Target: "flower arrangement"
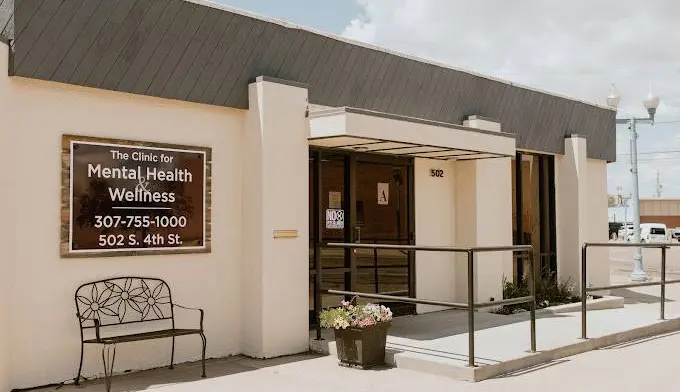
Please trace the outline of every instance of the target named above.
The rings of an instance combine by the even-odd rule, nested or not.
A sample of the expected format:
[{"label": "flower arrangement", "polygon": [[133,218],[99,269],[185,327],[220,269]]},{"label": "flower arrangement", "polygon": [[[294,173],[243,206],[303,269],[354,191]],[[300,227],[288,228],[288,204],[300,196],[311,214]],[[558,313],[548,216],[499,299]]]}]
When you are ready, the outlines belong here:
[{"label": "flower arrangement", "polygon": [[359,305],[355,305],[349,301],[342,301],[340,307],[322,310],[320,314],[321,328],[345,329],[349,327],[365,328],[373,326],[379,323],[384,323],[392,320],[392,313],[390,309],[382,305],[373,304]]}]

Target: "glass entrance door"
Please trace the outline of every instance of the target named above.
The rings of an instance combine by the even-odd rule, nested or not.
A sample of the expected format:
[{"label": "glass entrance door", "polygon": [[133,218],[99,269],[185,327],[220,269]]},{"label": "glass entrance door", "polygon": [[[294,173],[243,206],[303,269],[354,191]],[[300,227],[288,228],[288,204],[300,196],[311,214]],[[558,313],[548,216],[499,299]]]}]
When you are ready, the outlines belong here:
[{"label": "glass entrance door", "polygon": [[[406,245],[410,244],[409,215],[410,178],[408,165],[401,165],[388,162],[379,162],[358,158],[356,164],[356,219],[353,224],[356,234],[353,241],[360,243]],[[409,252],[398,250],[383,250],[358,249],[353,252],[356,265],[356,291],[397,296],[410,296],[410,257]],[[401,303],[384,303],[398,314],[409,313],[413,306]]]},{"label": "glass entrance door", "polygon": [[[321,308],[337,306],[344,297],[327,295],[315,296],[317,270],[321,272],[321,290],[332,289],[399,296],[412,296],[414,284],[413,256],[404,251],[358,249],[353,250],[323,247],[322,243],[335,242],[351,242],[377,244],[413,244],[412,160],[403,158],[341,153],[325,151],[311,151],[310,159],[310,325],[315,323],[315,305],[318,298]],[[397,315],[415,313],[414,305],[408,304],[383,302]],[[360,298],[360,302],[380,302]]]}]

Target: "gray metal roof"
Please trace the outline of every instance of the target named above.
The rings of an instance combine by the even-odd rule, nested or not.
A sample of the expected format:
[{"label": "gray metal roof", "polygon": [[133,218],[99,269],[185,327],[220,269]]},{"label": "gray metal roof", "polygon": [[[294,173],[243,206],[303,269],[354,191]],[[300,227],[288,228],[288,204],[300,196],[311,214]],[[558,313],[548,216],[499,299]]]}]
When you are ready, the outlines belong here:
[{"label": "gray metal roof", "polygon": [[8,40],[14,36],[14,21],[13,17],[14,13],[14,0],[0,0],[0,42],[8,43]]},{"label": "gray metal roof", "polygon": [[15,40],[12,67],[14,75],[91,87],[244,109],[248,107],[248,83],[263,75],[308,84],[310,102],[331,107],[347,106],[447,123],[459,124],[471,114],[499,119],[504,131],[516,134],[518,149],[563,153],[565,135],[576,133],[586,136],[589,157],[615,161],[615,112],[608,109],[421,60],[229,10],[182,0],[0,0],[0,36]]}]

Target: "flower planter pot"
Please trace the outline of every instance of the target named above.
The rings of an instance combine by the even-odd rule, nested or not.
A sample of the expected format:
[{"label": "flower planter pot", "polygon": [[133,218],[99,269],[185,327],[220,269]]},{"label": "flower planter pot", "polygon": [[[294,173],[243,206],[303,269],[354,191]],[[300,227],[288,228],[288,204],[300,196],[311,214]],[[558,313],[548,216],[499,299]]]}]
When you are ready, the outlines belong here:
[{"label": "flower planter pot", "polygon": [[335,329],[335,338],[337,351],[337,355],[341,364],[359,366],[364,369],[385,364],[385,355],[387,332],[391,322],[383,322],[367,328],[349,327],[345,329]]}]

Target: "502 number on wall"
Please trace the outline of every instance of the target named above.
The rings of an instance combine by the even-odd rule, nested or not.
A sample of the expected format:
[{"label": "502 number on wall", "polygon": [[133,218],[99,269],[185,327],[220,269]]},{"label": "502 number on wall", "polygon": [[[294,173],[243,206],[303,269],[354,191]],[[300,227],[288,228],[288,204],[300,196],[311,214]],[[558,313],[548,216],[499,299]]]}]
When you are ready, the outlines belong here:
[{"label": "502 number on wall", "polygon": [[443,178],[444,176],[444,171],[440,169],[431,169],[430,172],[430,176],[436,178]]}]

